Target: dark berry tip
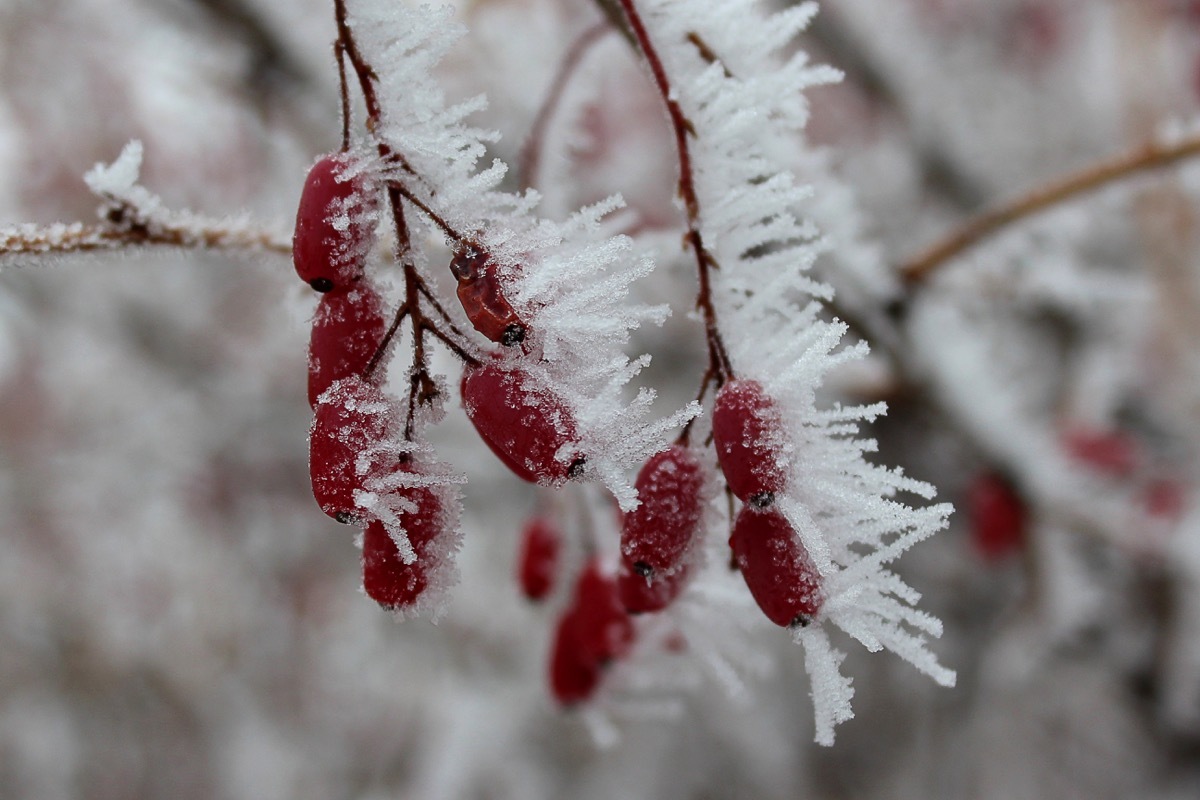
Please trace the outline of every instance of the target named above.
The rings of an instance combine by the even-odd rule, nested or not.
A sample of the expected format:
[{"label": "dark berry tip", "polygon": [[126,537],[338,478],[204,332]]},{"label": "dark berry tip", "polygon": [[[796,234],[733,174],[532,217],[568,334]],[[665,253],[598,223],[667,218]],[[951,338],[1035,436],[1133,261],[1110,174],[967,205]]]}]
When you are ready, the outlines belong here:
[{"label": "dark berry tip", "polygon": [[643,561],[636,561],[632,566],[634,572],[641,577],[649,580],[653,578],[655,571],[649,564]]},{"label": "dark berry tip", "polygon": [[752,495],[748,500],[749,505],[758,510],[764,510],[770,507],[774,504],[775,498],[774,492],[766,491]]},{"label": "dark berry tip", "polygon": [[349,512],[343,511],[339,511],[334,515],[334,519],[341,524],[354,524],[357,520],[355,515]]},{"label": "dark berry tip", "polygon": [[315,278],[310,283],[311,287],[318,292],[322,293],[326,293],[333,290],[335,288],[333,282],[327,278]]},{"label": "dark berry tip", "polygon": [[813,617],[803,613],[797,615],[788,626],[794,629],[799,628],[807,628],[813,621]]},{"label": "dark berry tip", "polygon": [[524,325],[515,323],[509,325],[505,328],[500,341],[502,345],[508,347],[523,342],[526,337],[526,330]]},{"label": "dark berry tip", "polygon": [[573,460],[567,471],[567,477],[571,479],[577,478],[583,475],[585,470],[587,460],[586,456],[579,456]]}]

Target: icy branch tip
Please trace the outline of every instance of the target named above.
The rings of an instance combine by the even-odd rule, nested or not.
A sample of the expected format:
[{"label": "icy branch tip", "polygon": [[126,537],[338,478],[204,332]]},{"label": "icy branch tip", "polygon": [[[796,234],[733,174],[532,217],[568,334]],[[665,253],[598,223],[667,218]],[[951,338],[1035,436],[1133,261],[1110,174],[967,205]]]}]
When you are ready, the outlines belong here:
[{"label": "icy branch tip", "polygon": [[84,180],[93,193],[107,197],[120,197],[128,194],[138,182],[143,158],[143,146],[140,140],[134,139],[127,143],[116,160],[109,165],[98,163],[84,176]]}]

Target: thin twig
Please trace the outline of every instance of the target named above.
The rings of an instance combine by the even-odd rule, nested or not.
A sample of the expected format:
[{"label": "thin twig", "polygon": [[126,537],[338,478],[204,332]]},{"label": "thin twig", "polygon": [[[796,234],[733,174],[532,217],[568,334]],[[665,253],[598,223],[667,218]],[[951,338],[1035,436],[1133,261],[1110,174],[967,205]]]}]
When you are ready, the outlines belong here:
[{"label": "thin twig", "polygon": [[675,136],[680,169],[679,192],[684,204],[687,221],[685,240],[694,252],[697,264],[699,289],[696,306],[701,312],[705,326],[711,369],[711,378],[719,386],[733,377],[733,369],[718,328],[716,312],[711,293],[710,270],[718,267],[717,262],[705,247],[700,229],[700,202],[696,191],[691,160],[689,137],[697,135],[694,127],[683,113],[662,61],[632,0],[619,0],[626,16],[630,30],[649,66],[654,80],[667,108]]},{"label": "thin twig", "polygon": [[1043,186],[1009,203],[976,216],[900,268],[901,275],[910,286],[922,283],[937,268],[1001,229],[1058,204],[1103,187],[1108,184],[1143,172],[1168,167],[1200,153],[1200,135],[1195,135],[1168,145],[1155,142],[1146,143],[1129,153],[1093,165]]},{"label": "thin twig", "polygon": [[189,219],[186,224],[158,223],[152,226],[125,227],[61,223],[48,226],[22,225],[0,230],[0,261],[22,256],[63,255],[137,247],[171,247],[184,249],[257,250],[291,256],[291,241],[269,231],[218,220]]},{"label": "thin twig", "polygon": [[589,49],[613,28],[608,20],[597,23],[582,32],[569,47],[555,75],[551,85],[538,111],[518,158],[519,186],[524,187],[533,187],[537,180],[546,129],[560,103],[571,78]]}]

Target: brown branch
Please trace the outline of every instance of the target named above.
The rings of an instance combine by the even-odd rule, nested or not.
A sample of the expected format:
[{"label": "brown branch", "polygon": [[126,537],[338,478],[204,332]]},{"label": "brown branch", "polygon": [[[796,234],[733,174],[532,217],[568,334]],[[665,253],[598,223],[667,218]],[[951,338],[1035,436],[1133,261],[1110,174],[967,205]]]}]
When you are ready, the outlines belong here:
[{"label": "brown branch", "polygon": [[710,270],[718,267],[717,262],[705,247],[700,229],[700,202],[696,191],[691,161],[689,137],[696,135],[695,128],[683,113],[662,61],[657,52],[633,0],[619,0],[629,25],[629,29],[642,52],[666,106],[675,136],[680,169],[679,192],[684,204],[687,222],[686,241],[695,254],[699,281],[699,289],[696,306],[701,312],[704,321],[709,352],[711,378],[719,386],[733,377],[733,370],[718,329],[716,313],[711,294]]},{"label": "brown branch", "polygon": [[186,224],[158,223],[151,226],[119,227],[78,223],[63,223],[47,226],[23,225],[0,230],[0,262],[20,256],[63,255],[141,247],[171,247],[185,249],[230,250],[257,250],[291,256],[292,242],[268,231],[223,221],[195,219]]},{"label": "brown branch", "polygon": [[901,275],[910,286],[920,284],[940,266],[1003,228],[1056,205],[1103,187],[1108,184],[1143,172],[1168,167],[1200,153],[1200,135],[1194,135],[1173,144],[1146,143],[1131,152],[1091,166],[1057,180],[1009,203],[972,218],[945,238],[899,268]]}]

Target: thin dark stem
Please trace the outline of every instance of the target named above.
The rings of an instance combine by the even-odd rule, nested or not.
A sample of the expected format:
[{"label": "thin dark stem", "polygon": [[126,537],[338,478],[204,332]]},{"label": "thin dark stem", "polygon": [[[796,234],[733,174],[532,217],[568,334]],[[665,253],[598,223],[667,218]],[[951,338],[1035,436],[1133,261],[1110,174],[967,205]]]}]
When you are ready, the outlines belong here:
[{"label": "thin dark stem", "polygon": [[519,185],[523,187],[533,187],[537,180],[546,130],[561,101],[570,80],[589,49],[613,28],[607,20],[591,26],[578,36],[569,48],[560,65],[549,90],[539,109],[519,156]]},{"label": "thin dark stem", "polygon": [[346,55],[343,41],[340,37],[335,44],[335,57],[337,64],[339,79],[339,87],[341,106],[342,129],[341,134],[341,149],[343,153],[349,149],[350,141],[351,107],[345,63]]},{"label": "thin dark stem", "polygon": [[651,71],[655,83],[666,105],[675,137],[680,170],[678,190],[684,204],[687,222],[686,241],[695,254],[699,284],[696,306],[701,312],[705,327],[711,370],[718,387],[735,376],[718,327],[716,310],[712,298],[710,270],[718,268],[717,262],[705,247],[700,229],[700,204],[695,185],[691,159],[689,137],[697,135],[694,127],[684,114],[676,98],[664,65],[632,0],[619,0],[628,22],[630,31],[642,52]]}]

